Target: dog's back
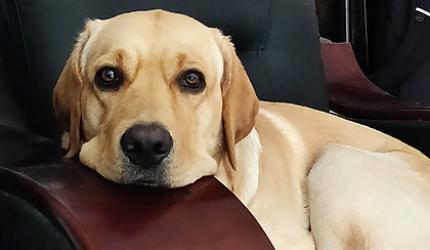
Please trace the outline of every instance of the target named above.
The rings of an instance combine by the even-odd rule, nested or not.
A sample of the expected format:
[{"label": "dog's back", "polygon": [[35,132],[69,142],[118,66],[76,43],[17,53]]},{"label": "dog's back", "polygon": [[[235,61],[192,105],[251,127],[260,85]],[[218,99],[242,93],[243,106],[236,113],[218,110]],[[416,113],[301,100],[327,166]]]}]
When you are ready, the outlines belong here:
[{"label": "dog's back", "polygon": [[[427,249],[430,244],[429,232],[430,228],[430,201],[426,194],[430,193],[430,160],[416,149],[392,137],[370,128],[328,114],[292,104],[262,102],[256,125],[262,145],[260,168],[264,174],[260,181],[269,183],[265,189],[276,186],[272,192],[278,192],[278,199],[293,200],[299,205],[288,209],[286,218],[298,217],[302,219],[308,216],[317,249]],[[306,221],[298,219],[305,234]],[[257,199],[268,199],[257,192]],[[274,183],[283,183],[286,188]],[[273,166],[272,162],[277,162],[278,166]],[[286,208],[292,206],[285,203]]]}]

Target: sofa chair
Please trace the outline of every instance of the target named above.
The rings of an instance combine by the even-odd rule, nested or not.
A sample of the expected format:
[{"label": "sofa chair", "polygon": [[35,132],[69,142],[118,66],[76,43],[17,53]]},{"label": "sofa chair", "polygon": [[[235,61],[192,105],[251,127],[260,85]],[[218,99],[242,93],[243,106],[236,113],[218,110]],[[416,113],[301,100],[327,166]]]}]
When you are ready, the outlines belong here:
[{"label": "sofa chair", "polygon": [[248,1],[170,0],[124,0],[120,1],[90,0],[66,0],[58,1],[36,0],[0,0],[0,205],[0,249],[244,249],[273,249],[269,241],[254,218],[234,196],[212,177],[207,177],[190,186],[175,190],[161,190],[135,186],[121,186],[105,180],[92,171],[84,167],[76,160],[63,160],[59,140],[59,132],[55,123],[51,103],[52,89],[70,51],[75,38],[87,18],[106,18],[129,11],[159,8],[191,15],[209,26],[221,28],[224,33],[232,36],[240,57],[261,99],[276,101],[287,101],[328,111],[328,101],[321,63],[318,33],[314,5],[311,0],[252,0]]}]

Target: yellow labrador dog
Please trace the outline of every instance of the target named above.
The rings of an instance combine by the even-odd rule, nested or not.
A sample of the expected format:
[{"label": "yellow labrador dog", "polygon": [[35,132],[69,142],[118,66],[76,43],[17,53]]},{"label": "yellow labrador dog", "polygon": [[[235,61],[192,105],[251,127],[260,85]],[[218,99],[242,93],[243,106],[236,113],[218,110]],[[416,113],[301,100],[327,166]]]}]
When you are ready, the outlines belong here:
[{"label": "yellow labrador dog", "polygon": [[322,112],[290,104],[265,102],[259,101],[230,40],[217,29],[209,28],[188,16],[157,10],[123,14],[107,20],[90,20],[80,35],[54,90],[54,103],[56,115],[67,135],[64,140],[68,158],[78,154],[81,162],[112,181],[126,184],[133,183],[174,188],[190,184],[203,176],[214,175],[238,197],[253,213],[277,249],[430,249],[430,160],[420,152],[396,139],[371,129]]}]

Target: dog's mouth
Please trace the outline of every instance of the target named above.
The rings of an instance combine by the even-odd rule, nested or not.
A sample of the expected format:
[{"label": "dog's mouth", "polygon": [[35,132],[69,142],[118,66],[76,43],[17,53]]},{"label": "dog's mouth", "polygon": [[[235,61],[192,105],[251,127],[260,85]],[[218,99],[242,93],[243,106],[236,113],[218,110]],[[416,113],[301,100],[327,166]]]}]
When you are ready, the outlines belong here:
[{"label": "dog's mouth", "polygon": [[158,166],[150,168],[143,168],[128,161],[123,161],[122,179],[122,183],[127,184],[140,185],[150,187],[163,187],[168,188],[169,184],[167,178],[167,172],[170,165],[170,161],[164,161]]},{"label": "dog's mouth", "polygon": [[164,175],[156,175],[150,174],[150,175],[143,173],[141,174],[128,174],[124,176],[123,177],[123,184],[130,185],[139,185],[149,187],[158,187],[169,188],[169,185]]},{"label": "dog's mouth", "polygon": [[133,184],[138,185],[140,185],[150,187],[160,187],[160,183],[156,181],[152,180],[138,180],[134,182],[133,183]]}]

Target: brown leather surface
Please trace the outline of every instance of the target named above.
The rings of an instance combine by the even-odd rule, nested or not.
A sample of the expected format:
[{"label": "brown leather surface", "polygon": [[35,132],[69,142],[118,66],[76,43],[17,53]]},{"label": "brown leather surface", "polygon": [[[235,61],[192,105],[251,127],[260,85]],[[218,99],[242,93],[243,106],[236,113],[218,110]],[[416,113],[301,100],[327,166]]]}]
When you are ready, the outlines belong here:
[{"label": "brown leather surface", "polygon": [[[53,156],[44,163],[29,166],[27,154],[32,154],[38,146],[38,141],[30,142],[27,135],[17,133],[16,136],[3,137],[0,141],[0,167],[0,189],[15,193],[34,203],[46,214],[58,222],[63,227],[78,249],[116,250],[139,249],[260,249],[273,249],[268,239],[254,218],[235,196],[213,177],[207,177],[190,186],[173,190],[147,188],[140,186],[127,186],[115,184],[104,179],[95,172],[73,161],[57,159]],[[12,167],[7,167],[11,161],[11,157],[6,157],[6,161],[1,161],[7,154],[21,155],[22,159],[26,159],[25,164],[14,163]],[[16,149],[22,149],[19,153]]]},{"label": "brown leather surface", "polygon": [[348,43],[328,43],[321,45],[321,52],[329,93],[330,109],[341,115],[351,118],[386,120],[430,120],[430,106],[415,102],[403,100],[382,90],[369,80],[361,70],[355,58],[351,45]]},{"label": "brown leather surface", "polygon": [[167,190],[153,189],[136,186],[124,186],[111,183],[103,179],[93,172],[76,163],[66,162],[47,166],[20,167],[13,170],[0,167],[0,175],[13,181],[37,203],[56,218],[64,228],[78,249],[187,249],[273,249],[263,231],[251,215],[234,196],[217,181],[211,177],[204,178],[194,185],[175,190]]}]

